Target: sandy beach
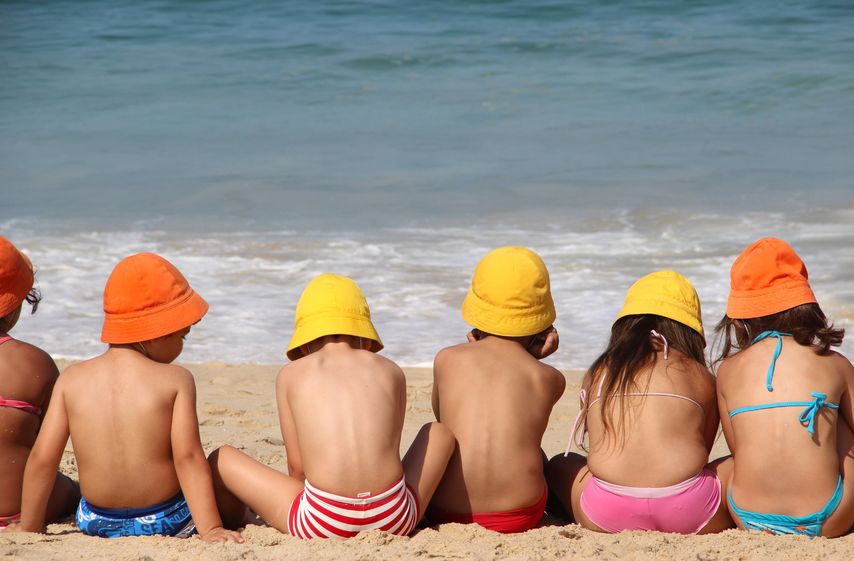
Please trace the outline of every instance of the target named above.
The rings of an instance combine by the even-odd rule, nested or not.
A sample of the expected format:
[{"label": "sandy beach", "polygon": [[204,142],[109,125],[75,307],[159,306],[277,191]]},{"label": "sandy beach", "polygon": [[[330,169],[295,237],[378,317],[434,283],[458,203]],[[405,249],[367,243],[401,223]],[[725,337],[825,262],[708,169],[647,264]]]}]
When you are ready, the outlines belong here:
[{"label": "sandy beach", "polygon": [[[526,560],[557,559],[678,559],[704,561],[718,559],[760,560],[840,560],[852,558],[854,535],[832,540],[797,537],[776,537],[731,530],[718,535],[689,537],[669,534],[629,532],[618,535],[601,535],[574,525],[557,525],[546,518],[539,528],[517,535],[502,535],[471,525],[449,524],[417,531],[410,537],[399,537],[371,532],[348,541],[319,540],[306,543],[267,527],[251,526],[244,531],[245,544],[205,544],[196,537],[185,540],[156,537],[110,539],[93,538],[80,534],[71,521],[48,526],[48,535],[0,533],[0,558],[10,560],[86,559],[129,561],[154,561],[200,559],[216,560],[331,559],[349,561],[408,559],[503,559]],[[276,416],[273,383],[278,367],[269,365],[235,365],[208,363],[186,365],[196,375],[201,439],[207,453],[224,444],[232,444],[278,470],[286,469],[284,450]],[[408,402],[402,445],[405,450],[422,424],[433,419],[430,403],[431,370],[423,368],[407,368]],[[567,372],[567,389],[554,411],[542,445],[550,456],[563,450],[578,406],[578,390],[582,372]],[[70,443],[62,460],[61,470],[74,478],[78,477]],[[726,445],[720,437],[711,456],[726,455]]]}]

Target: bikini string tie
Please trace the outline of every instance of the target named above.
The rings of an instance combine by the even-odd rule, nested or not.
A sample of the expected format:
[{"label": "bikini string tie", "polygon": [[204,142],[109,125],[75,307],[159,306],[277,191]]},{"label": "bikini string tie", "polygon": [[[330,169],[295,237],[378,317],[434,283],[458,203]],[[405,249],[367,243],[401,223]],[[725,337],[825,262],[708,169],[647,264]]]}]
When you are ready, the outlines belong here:
[{"label": "bikini string tie", "polygon": [[659,333],[655,330],[651,330],[650,335],[654,338],[659,339],[663,344],[663,355],[665,360],[668,360],[669,356],[669,346],[668,342],[664,336]]},{"label": "bikini string tie", "polygon": [[814,399],[801,413],[799,417],[799,422],[803,425],[807,425],[807,430],[811,435],[815,435],[815,419],[821,408],[829,405],[826,401],[827,395],[819,392],[811,392],[811,395]]}]

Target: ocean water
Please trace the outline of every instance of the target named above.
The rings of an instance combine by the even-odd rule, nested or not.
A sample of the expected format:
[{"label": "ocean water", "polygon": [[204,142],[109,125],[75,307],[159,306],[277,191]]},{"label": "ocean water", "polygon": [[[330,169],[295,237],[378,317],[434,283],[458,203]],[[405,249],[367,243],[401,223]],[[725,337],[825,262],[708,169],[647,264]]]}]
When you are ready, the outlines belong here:
[{"label": "ocean water", "polygon": [[[708,333],[724,312],[730,263],[744,247],[766,234],[786,238],[804,258],[821,305],[839,326],[854,327],[854,3],[837,1],[630,1],[240,2],[233,0],[136,2],[68,1],[0,2],[0,232],[32,255],[45,299],[34,317],[24,317],[14,333],[59,357],[82,358],[99,352],[102,286],[115,262],[134,251],[157,251],[176,263],[212,306],[207,318],[192,331],[182,361],[282,362],[300,290],[318,272],[336,272],[353,277],[365,291],[388,356],[406,365],[427,365],[440,347],[465,339],[459,308],[475,264],[488,250],[509,243],[538,250],[550,268],[562,347],[549,361],[561,367],[586,367],[602,349],[627,287],[641,274],[669,267],[686,274],[698,287]],[[854,334],[842,349],[854,355]]]}]

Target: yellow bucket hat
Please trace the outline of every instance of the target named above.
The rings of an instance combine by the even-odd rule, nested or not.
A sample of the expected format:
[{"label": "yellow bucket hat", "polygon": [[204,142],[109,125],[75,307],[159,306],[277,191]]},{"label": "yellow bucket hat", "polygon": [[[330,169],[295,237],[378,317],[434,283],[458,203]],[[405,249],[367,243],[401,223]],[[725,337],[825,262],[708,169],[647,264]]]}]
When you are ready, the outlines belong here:
[{"label": "yellow bucket hat", "polygon": [[700,302],[695,288],[686,277],[674,271],[668,270],[663,270],[648,274],[635,282],[629,289],[623,306],[616,319],[631,315],[651,314],[665,317],[683,324],[694,330],[705,338],[702,324]]},{"label": "yellow bucket hat", "polygon": [[543,261],[536,253],[526,248],[515,246],[507,246],[490,251],[476,267],[469,291],[461,307],[463,319],[469,324],[482,331],[499,336],[515,337],[532,335],[541,332],[553,324],[556,314],[550,290],[549,274]]},{"label": "yellow bucket hat", "polygon": [[348,335],[370,339],[376,342],[379,346],[375,351],[381,350],[383,345],[371,321],[370,312],[365,297],[356,283],[348,277],[331,274],[321,274],[310,282],[302,293],[297,305],[295,315],[295,329],[287,350],[287,355],[290,360],[295,360],[303,356],[300,346],[327,335]]}]

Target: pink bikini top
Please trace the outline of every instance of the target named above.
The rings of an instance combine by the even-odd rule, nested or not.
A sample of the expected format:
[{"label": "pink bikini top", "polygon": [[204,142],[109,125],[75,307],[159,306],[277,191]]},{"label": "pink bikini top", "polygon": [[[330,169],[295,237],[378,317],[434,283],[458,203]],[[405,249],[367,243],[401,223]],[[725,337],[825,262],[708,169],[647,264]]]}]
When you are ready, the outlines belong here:
[{"label": "pink bikini top", "polygon": [[[579,434],[578,430],[579,426],[582,422],[582,417],[586,410],[601,399],[602,389],[605,379],[604,375],[599,382],[596,398],[589,403],[586,403],[587,393],[585,389],[581,389],[579,395],[581,407],[576,417],[573,427],[564,455],[564,457],[568,456],[573,444],[573,438],[575,435],[575,442],[576,447],[581,448],[584,438],[587,433],[586,423],[584,423],[583,429]],[[694,405],[700,410],[701,414],[706,414],[701,404],[691,398],[681,395],[663,392],[631,392],[619,395],[626,397],[633,396],[670,397],[684,400]],[[664,348],[663,351],[664,359],[668,361],[669,355],[669,345],[665,337],[653,329],[650,333],[652,337],[661,340]]]},{"label": "pink bikini top", "polygon": [[[21,410],[37,415],[41,415],[41,408],[35,406],[27,402],[11,399],[7,399],[0,395],[0,407],[7,407]],[[0,346],[13,338],[12,337],[7,335],[7,336],[0,338]]]}]

